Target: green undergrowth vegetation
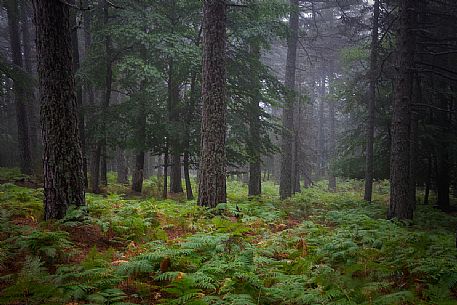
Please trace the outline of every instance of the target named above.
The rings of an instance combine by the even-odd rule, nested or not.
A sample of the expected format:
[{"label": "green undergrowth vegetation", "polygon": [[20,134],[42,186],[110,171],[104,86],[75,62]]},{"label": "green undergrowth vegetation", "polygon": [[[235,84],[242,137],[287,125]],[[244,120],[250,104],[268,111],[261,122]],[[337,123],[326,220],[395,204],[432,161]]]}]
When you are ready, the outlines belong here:
[{"label": "green undergrowth vegetation", "polygon": [[104,195],[87,194],[87,207],[70,209],[63,220],[43,222],[42,190],[6,183],[0,185],[0,304],[240,304],[387,304],[457,304],[457,264],[454,233],[457,223],[455,216],[445,214],[430,206],[418,205],[415,220],[408,222],[385,220],[388,198],[388,182],[378,182],[375,186],[375,201],[370,204],[362,200],[363,182],[354,180],[338,182],[338,192],[328,192],[325,181],[318,182],[288,200],[280,201],[277,196],[277,186],[270,182],[263,183],[263,196],[248,198],[246,185],[237,181],[228,182],[228,202],[211,209],[199,207],[194,201],[156,199],[150,195],[136,196],[126,195],[113,180]]}]

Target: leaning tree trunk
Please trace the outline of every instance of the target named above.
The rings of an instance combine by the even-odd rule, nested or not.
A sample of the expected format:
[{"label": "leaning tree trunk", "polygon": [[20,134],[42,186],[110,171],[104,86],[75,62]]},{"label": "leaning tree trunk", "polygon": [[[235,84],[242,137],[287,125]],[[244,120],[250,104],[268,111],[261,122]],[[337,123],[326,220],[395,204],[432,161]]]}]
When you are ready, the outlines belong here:
[{"label": "leaning tree trunk", "polygon": [[282,153],[280,179],[280,185],[279,190],[281,199],[289,198],[292,194],[292,164],[293,154],[292,150],[293,138],[293,114],[295,94],[294,95],[295,85],[296,66],[299,20],[299,0],[290,0],[290,4],[289,33],[287,44],[287,53],[285,79],[285,86],[288,91],[282,117],[283,127],[281,149]]},{"label": "leaning tree trunk", "polygon": [[390,190],[390,205],[387,218],[412,219],[413,215],[413,207],[411,202],[410,187],[410,141],[411,99],[414,61],[415,45],[415,39],[414,30],[416,13],[414,9],[415,4],[415,0],[406,0],[400,2],[400,20],[397,51],[398,49],[397,71],[398,75],[396,81],[394,91],[395,96],[394,100],[392,120],[391,137]]},{"label": "leaning tree trunk", "polygon": [[365,178],[365,185],[364,200],[371,202],[372,196],[374,173],[374,142],[375,120],[376,90],[378,61],[379,36],[379,19],[380,13],[379,0],[374,0],[374,7],[372,29],[371,53],[370,64],[370,78],[368,106],[367,136],[366,153]]},{"label": "leaning tree trunk", "polygon": [[202,100],[201,145],[199,182],[199,194],[198,203],[202,206],[214,207],[219,203],[226,202],[226,159],[225,150],[226,128],[225,79],[226,10],[227,4],[225,0],[205,0],[203,11],[203,59],[202,82]]},{"label": "leaning tree trunk", "polygon": [[[14,90],[16,110],[16,118],[18,134],[18,143],[19,157],[21,172],[25,174],[32,174],[32,165],[29,134],[29,129],[26,106],[26,95],[25,80],[19,79],[19,75],[14,81]],[[20,36],[19,31],[19,13],[17,1],[13,0],[9,0],[5,2],[8,16],[8,25],[10,42],[12,54],[12,59],[13,63],[17,68],[22,69],[23,65]]]},{"label": "leaning tree trunk", "polygon": [[44,149],[44,193],[45,219],[58,218],[63,218],[69,205],[75,205],[80,206],[85,204],[84,191],[84,181],[81,146],[79,137],[74,75],[72,67],[72,56],[71,37],[69,17],[69,6],[57,0],[33,0],[35,15],[39,83],[41,98],[41,115]]}]

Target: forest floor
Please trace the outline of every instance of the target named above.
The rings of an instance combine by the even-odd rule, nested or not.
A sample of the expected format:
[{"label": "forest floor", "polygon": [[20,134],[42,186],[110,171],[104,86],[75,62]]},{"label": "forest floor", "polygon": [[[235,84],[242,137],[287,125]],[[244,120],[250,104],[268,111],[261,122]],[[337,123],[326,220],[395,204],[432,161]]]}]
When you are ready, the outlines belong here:
[{"label": "forest floor", "polygon": [[388,183],[376,182],[374,202],[370,205],[362,200],[363,181],[339,181],[337,193],[327,192],[325,182],[320,182],[285,201],[280,201],[277,196],[277,186],[270,182],[264,183],[262,197],[248,198],[246,186],[233,180],[228,183],[228,202],[213,209],[198,207],[194,201],[186,201],[181,197],[165,200],[153,199],[154,188],[159,188],[154,179],[145,182],[145,196],[135,196],[128,193],[128,187],[111,183],[101,195],[87,194],[87,209],[70,209],[65,220],[42,222],[42,191],[36,183],[12,170],[0,169],[0,304],[224,304],[440,304],[457,304],[457,264],[454,233],[457,226],[457,217],[443,213],[430,206],[419,205],[413,222],[385,221],[388,198]]}]

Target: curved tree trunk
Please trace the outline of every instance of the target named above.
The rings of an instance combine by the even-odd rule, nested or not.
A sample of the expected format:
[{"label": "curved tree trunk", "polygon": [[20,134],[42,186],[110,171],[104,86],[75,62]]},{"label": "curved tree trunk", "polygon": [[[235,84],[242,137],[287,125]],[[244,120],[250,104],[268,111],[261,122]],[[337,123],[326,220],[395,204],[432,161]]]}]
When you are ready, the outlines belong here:
[{"label": "curved tree trunk", "polygon": [[71,38],[69,16],[69,7],[60,1],[56,0],[33,0],[35,15],[39,84],[41,96],[41,117],[44,147],[44,191],[45,219],[58,218],[63,218],[69,205],[75,205],[80,206],[85,204],[84,191],[84,180],[81,147],[79,136],[77,117],[77,111],[74,76],[72,66]]}]

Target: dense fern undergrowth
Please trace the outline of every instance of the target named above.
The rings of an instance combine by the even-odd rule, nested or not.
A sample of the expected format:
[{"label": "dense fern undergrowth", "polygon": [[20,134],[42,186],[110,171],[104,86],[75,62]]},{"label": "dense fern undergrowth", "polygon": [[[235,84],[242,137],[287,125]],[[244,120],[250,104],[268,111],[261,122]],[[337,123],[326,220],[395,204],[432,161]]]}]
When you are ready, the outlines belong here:
[{"label": "dense fern undergrowth", "polygon": [[457,260],[453,233],[457,223],[455,216],[444,214],[428,206],[418,205],[414,222],[406,223],[385,220],[388,191],[387,183],[376,183],[375,203],[369,204],[362,200],[360,181],[340,181],[336,194],[327,192],[325,183],[321,182],[286,201],[278,201],[276,185],[269,182],[264,183],[264,195],[258,198],[248,198],[245,184],[233,180],[228,183],[229,202],[212,209],[197,207],[194,201],[152,199],[156,182],[150,179],[146,184],[146,195],[139,197],[123,194],[128,190],[125,186],[110,184],[103,195],[87,194],[87,209],[70,209],[65,219],[55,222],[42,222],[42,189],[20,186],[25,178],[15,175],[13,171],[1,170],[0,207],[0,304],[234,304],[457,304]]}]

